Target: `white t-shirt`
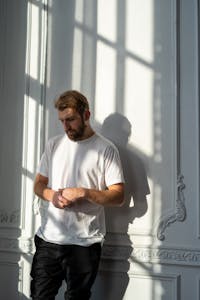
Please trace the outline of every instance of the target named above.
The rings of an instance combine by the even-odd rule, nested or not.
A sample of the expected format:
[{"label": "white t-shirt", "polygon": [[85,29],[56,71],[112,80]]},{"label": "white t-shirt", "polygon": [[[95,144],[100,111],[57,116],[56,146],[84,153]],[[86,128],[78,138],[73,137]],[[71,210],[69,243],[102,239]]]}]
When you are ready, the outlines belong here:
[{"label": "white t-shirt", "polygon": [[[96,134],[89,138],[81,141],[71,141],[66,134],[49,139],[42,157],[37,172],[49,179],[48,186],[54,190],[59,190],[60,188],[75,187],[81,187],[101,190],[105,190],[108,186],[119,183],[124,182],[123,172],[118,151],[112,143],[100,135]],[[74,244],[87,246],[97,242],[102,242],[105,235],[105,224],[104,209],[102,205],[92,203],[85,199],[74,203],[72,207],[64,209],[57,208],[50,202],[46,201],[42,201],[41,214],[41,226],[36,234],[46,241],[58,244]]]}]

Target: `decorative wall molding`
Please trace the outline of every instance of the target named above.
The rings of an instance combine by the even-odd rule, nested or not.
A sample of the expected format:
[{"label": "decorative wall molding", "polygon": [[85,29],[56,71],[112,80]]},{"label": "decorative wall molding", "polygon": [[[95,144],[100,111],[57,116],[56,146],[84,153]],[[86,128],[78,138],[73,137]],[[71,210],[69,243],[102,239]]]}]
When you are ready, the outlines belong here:
[{"label": "decorative wall molding", "polygon": [[12,238],[0,237],[0,252],[10,252],[25,253],[29,253],[29,254],[33,253],[34,245],[33,241],[32,239],[18,238],[20,239],[14,238]]},{"label": "decorative wall molding", "polygon": [[[141,246],[137,246],[133,247],[120,245],[121,246],[113,245],[108,245],[104,244],[102,255],[102,260],[109,261],[121,261],[137,263],[156,263],[163,264],[178,265],[198,267],[200,266],[200,250],[195,249],[181,248],[157,248]],[[29,239],[21,238],[17,239],[13,238],[0,237],[0,252],[9,252],[26,253],[33,254],[34,248],[34,243],[33,239]]]},{"label": "decorative wall molding", "polygon": [[164,216],[161,220],[158,226],[157,233],[157,238],[162,241],[165,240],[165,230],[172,224],[176,222],[182,222],[185,220],[186,216],[185,198],[184,195],[183,190],[185,187],[183,180],[184,176],[182,175],[181,166],[181,110],[180,87],[180,78],[181,74],[180,65],[180,26],[181,28],[180,19],[181,9],[180,5],[180,0],[176,0],[176,38],[175,42],[176,52],[176,71],[175,69],[176,77],[176,150],[177,172],[177,189],[176,210],[172,214],[168,216]]},{"label": "decorative wall molding", "polygon": [[155,263],[181,265],[199,266],[200,264],[200,251],[196,250],[184,249],[169,249],[165,248],[157,249],[151,248],[153,249],[135,249],[133,253],[133,260],[135,257],[135,259],[153,263]]},{"label": "decorative wall molding", "polygon": [[142,247],[138,246],[133,248],[130,246],[121,246],[105,245],[103,249],[102,260],[126,261],[136,263],[154,263],[176,265],[180,265],[198,267],[200,266],[200,250],[195,249],[167,248],[160,248]]},{"label": "decorative wall molding", "polygon": [[20,210],[8,211],[0,209],[0,227],[12,227],[17,228],[19,226],[20,222]]},{"label": "decorative wall molding", "polygon": [[178,192],[177,195],[176,206],[176,210],[173,214],[168,216],[161,220],[158,227],[157,234],[158,239],[162,241],[165,239],[165,235],[164,233],[167,227],[168,227],[175,222],[182,222],[185,220],[186,216],[185,199],[183,191],[185,187],[185,185],[183,181],[183,176],[181,175],[178,176],[177,187]]},{"label": "decorative wall molding", "polygon": [[[103,248],[102,260],[109,261],[127,261],[135,263],[139,262],[146,263],[154,263],[176,265],[180,265],[198,267],[200,266],[200,250],[195,249],[179,248],[155,248],[151,247],[139,246],[134,247],[134,250],[131,246],[127,246],[107,245],[105,244]],[[10,252],[27,253],[32,254],[34,250],[34,244],[33,239],[29,239],[21,238],[18,239],[2,237],[0,239],[0,252]]]}]

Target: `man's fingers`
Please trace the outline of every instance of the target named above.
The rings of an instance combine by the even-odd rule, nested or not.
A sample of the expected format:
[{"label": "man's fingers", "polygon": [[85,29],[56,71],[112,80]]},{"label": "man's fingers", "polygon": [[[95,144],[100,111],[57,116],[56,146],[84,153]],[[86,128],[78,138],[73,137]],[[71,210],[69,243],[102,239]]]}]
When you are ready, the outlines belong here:
[{"label": "man's fingers", "polygon": [[63,202],[63,198],[61,194],[58,194],[58,200],[62,202]]}]

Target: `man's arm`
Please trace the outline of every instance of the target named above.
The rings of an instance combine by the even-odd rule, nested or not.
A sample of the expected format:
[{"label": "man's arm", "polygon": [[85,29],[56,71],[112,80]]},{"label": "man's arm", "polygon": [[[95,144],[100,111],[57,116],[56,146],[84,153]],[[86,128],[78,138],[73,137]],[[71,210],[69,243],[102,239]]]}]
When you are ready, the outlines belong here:
[{"label": "man's arm", "polygon": [[66,204],[67,202],[68,201],[75,202],[82,199],[86,199],[93,203],[99,204],[105,206],[122,206],[124,202],[124,185],[123,183],[120,183],[109,186],[107,190],[101,190],[82,188],[67,188],[62,190],[62,195],[64,198],[63,203],[66,199]]},{"label": "man's arm", "polygon": [[[34,192],[36,195],[44,200],[51,202],[52,202],[55,207],[62,209],[71,204],[71,203],[72,202],[68,201],[62,197],[61,192],[57,191],[55,191],[52,189],[48,187],[48,177],[46,177],[38,173],[36,176],[34,184]],[[65,203],[63,203],[63,200],[65,200]]]},{"label": "man's arm", "polygon": [[44,200],[48,201],[52,201],[53,197],[55,192],[52,189],[48,188],[48,177],[46,177],[38,173],[36,176],[34,184],[34,192],[36,195]]}]

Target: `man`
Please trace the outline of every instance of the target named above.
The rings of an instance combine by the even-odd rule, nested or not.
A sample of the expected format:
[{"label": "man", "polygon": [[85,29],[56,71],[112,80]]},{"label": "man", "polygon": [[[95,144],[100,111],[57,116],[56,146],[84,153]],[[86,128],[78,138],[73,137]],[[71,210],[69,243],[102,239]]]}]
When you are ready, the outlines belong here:
[{"label": "man", "polygon": [[85,300],[90,298],[92,286],[96,277],[101,253],[101,248],[105,233],[104,206],[122,206],[124,199],[124,180],[118,151],[114,145],[93,130],[90,124],[90,114],[88,102],[84,95],[74,90],[64,93],[56,100],[55,107],[58,111],[58,116],[63,126],[65,134],[50,139],[42,156],[36,177],[34,187],[35,194],[44,200],[47,205],[46,209],[41,215],[41,225],[35,237],[36,252],[33,259],[31,274],[32,278],[31,285],[31,295],[33,300],[54,300],[63,280],[68,284],[64,299]]}]

